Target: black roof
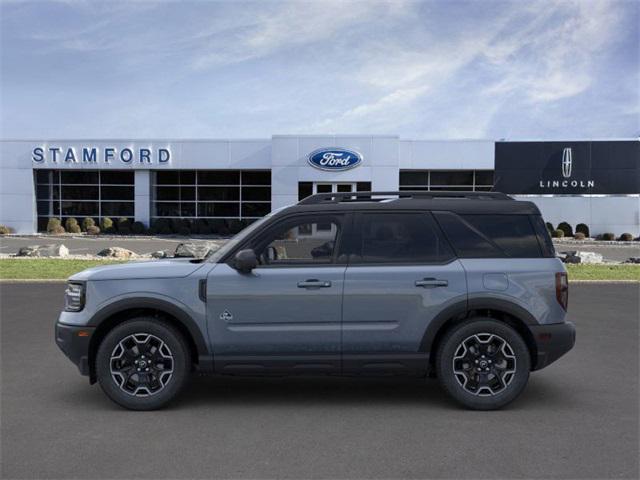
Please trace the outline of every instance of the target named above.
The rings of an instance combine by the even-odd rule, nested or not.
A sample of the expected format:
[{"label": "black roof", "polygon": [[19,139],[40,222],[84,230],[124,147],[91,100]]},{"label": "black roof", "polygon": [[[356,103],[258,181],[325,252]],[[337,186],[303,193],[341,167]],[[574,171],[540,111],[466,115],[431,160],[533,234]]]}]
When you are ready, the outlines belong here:
[{"label": "black roof", "polygon": [[370,210],[375,211],[412,210],[447,211],[463,214],[541,214],[534,203],[525,201],[518,201],[505,194],[497,192],[490,192],[402,191],[395,192],[361,192],[339,193],[325,193],[313,195],[304,199],[297,204],[287,209],[288,213],[292,211],[309,212]]}]

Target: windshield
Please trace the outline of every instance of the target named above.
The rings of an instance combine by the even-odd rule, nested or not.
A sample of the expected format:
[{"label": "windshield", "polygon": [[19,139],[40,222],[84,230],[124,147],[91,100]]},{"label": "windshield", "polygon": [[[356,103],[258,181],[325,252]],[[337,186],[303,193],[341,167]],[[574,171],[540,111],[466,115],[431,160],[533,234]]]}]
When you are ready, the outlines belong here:
[{"label": "windshield", "polygon": [[209,262],[216,263],[235,247],[263,225],[274,215],[287,207],[281,207],[281,208],[274,210],[267,215],[256,221],[244,229],[235,236],[228,240],[225,244],[215,251],[210,251],[205,258]]}]

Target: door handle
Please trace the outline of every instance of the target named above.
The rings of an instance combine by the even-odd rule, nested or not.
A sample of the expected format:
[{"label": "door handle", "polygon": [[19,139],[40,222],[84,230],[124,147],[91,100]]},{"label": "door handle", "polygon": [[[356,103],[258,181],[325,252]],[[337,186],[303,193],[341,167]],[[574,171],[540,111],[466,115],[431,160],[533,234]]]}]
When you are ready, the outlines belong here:
[{"label": "door handle", "polygon": [[422,280],[418,280],[414,283],[416,287],[430,288],[441,287],[448,287],[448,281],[439,279],[431,278],[425,278]]},{"label": "door handle", "polygon": [[329,281],[322,281],[315,279],[309,279],[309,280],[298,282],[297,286],[299,287],[297,288],[305,288],[309,289],[318,288],[327,288],[331,287],[331,282]]}]

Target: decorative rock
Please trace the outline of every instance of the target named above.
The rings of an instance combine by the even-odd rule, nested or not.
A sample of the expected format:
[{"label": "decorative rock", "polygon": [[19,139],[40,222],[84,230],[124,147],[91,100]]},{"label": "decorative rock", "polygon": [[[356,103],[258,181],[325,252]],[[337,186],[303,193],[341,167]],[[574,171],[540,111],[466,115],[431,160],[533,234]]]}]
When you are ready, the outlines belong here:
[{"label": "decorative rock", "polygon": [[640,264],[640,257],[629,257],[624,263]]},{"label": "decorative rock", "polygon": [[138,256],[134,252],[124,248],[118,247],[111,247],[104,249],[97,253],[98,256],[107,257],[129,259],[127,258],[132,258]]},{"label": "decorative rock", "polygon": [[180,243],[176,248],[174,253],[174,257],[186,257],[201,258],[205,257],[211,248],[211,246],[205,243]]},{"label": "decorative rock", "polygon": [[562,262],[566,263],[577,264],[577,263],[588,264],[599,264],[603,263],[603,255],[594,252],[580,251],[572,251],[568,252],[561,252],[566,255]]},{"label": "decorative rock", "polygon": [[152,252],[151,255],[152,258],[156,258],[161,259],[159,258],[164,258],[168,257],[168,253],[166,251],[160,250],[158,251]]},{"label": "decorative rock", "polygon": [[69,255],[69,251],[67,247],[62,244],[49,244],[45,245],[33,245],[20,248],[19,253],[18,251],[17,256],[38,257],[66,257]]}]

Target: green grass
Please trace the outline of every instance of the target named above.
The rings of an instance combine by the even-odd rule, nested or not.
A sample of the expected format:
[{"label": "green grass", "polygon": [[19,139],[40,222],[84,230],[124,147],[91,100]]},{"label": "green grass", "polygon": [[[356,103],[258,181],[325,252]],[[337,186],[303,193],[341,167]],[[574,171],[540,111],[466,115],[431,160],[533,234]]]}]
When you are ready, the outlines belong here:
[{"label": "green grass", "polygon": [[[123,261],[107,260],[79,260],[57,259],[0,259],[0,279],[65,279],[77,272],[94,266],[121,263]],[[633,280],[640,281],[640,265],[576,265],[568,264],[569,280]]]},{"label": "green grass", "polygon": [[122,263],[122,261],[106,260],[83,260],[61,259],[0,259],[0,279],[65,279],[75,273],[94,266]]},{"label": "green grass", "polygon": [[640,281],[640,265],[628,264],[617,265],[597,264],[566,264],[568,272],[569,280],[633,280]]}]

